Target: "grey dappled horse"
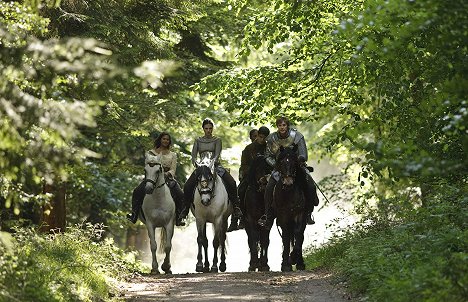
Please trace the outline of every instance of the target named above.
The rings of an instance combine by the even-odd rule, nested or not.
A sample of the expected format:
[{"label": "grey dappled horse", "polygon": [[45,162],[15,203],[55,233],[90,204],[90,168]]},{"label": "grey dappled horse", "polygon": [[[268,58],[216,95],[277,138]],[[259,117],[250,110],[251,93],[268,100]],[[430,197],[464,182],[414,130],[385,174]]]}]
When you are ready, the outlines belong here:
[{"label": "grey dappled horse", "polygon": [[155,274],[159,274],[157,258],[156,257],[157,244],[155,238],[155,228],[161,228],[160,235],[160,249],[163,249],[165,253],[165,258],[161,268],[167,275],[171,273],[170,255],[172,246],[172,239],[174,231],[175,217],[175,204],[165,181],[163,168],[161,162],[160,156],[156,156],[146,152],[145,161],[145,168],[146,182],[145,186],[146,194],[143,201],[142,210],[139,215],[140,220],[145,223],[150,241],[150,245],[152,256],[152,268],[151,273]]},{"label": "grey dappled horse", "polygon": [[[225,246],[228,217],[232,214],[233,210],[232,203],[228,203],[228,195],[221,177],[215,171],[214,162],[208,158],[204,158],[197,166],[195,172],[197,176],[197,185],[194,194],[194,201],[191,210],[196,220],[198,236],[197,235],[198,251],[196,270],[198,272],[218,272],[218,249],[220,246],[220,261],[219,269],[222,273],[226,270],[225,255],[226,250]],[[207,223],[212,223],[213,227],[213,261],[211,269],[209,269],[208,250],[208,241],[206,233],[206,229]],[[202,247],[203,248],[205,259],[204,264],[203,261]]]}]

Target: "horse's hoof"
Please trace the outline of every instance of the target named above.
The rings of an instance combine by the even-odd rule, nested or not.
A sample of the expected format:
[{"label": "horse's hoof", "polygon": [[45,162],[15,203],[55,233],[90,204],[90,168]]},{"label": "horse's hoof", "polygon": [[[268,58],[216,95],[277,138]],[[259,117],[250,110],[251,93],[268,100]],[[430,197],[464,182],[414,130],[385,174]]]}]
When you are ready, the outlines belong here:
[{"label": "horse's hoof", "polygon": [[160,273],[158,269],[152,269],[151,272],[151,274],[155,275],[159,275]]},{"label": "horse's hoof", "polygon": [[212,267],[210,270],[211,273],[218,273],[218,268],[216,267]]},{"label": "horse's hoof", "polygon": [[251,266],[253,265],[249,266],[248,270],[249,272],[256,271],[257,266],[256,268],[256,266]]},{"label": "horse's hoof", "polygon": [[203,265],[201,265],[197,264],[196,267],[196,272],[204,272],[204,268]]},{"label": "horse's hoof", "polygon": [[171,269],[166,269],[168,270],[164,270],[165,274],[172,274],[172,273]]},{"label": "horse's hoof", "polygon": [[304,263],[300,264],[297,264],[296,267],[297,270],[305,270],[305,266],[306,267]]},{"label": "horse's hoof", "polygon": [[263,266],[262,265],[259,269],[259,271],[266,272],[270,271],[270,267],[267,265]]},{"label": "horse's hoof", "polygon": [[292,265],[282,265],[281,267],[281,271],[284,272],[291,272],[292,270]]},{"label": "horse's hoof", "polygon": [[219,267],[219,269],[221,272],[225,272],[226,270],[226,264],[225,263],[221,263]]},{"label": "horse's hoof", "polygon": [[207,273],[211,271],[210,270],[209,267],[204,267],[203,269],[203,273]]}]

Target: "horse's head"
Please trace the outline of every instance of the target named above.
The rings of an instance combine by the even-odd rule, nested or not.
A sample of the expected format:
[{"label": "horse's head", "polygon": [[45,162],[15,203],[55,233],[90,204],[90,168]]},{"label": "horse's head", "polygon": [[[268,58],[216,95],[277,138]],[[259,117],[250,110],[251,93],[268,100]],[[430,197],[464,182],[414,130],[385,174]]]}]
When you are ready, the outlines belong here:
[{"label": "horse's head", "polygon": [[161,162],[160,156],[151,154],[152,153],[146,153],[145,158],[145,190],[147,194],[152,194],[154,190],[157,186],[160,178],[163,173],[163,170]]},{"label": "horse's head", "polygon": [[279,152],[276,162],[276,169],[280,174],[280,179],[283,185],[287,187],[293,185],[295,180],[297,171],[299,166],[298,154],[297,153],[298,146],[294,144],[293,147],[289,147],[285,148],[281,146]]},{"label": "horse's head", "polygon": [[196,174],[197,176],[197,189],[201,197],[201,203],[206,206],[210,204],[212,199],[214,196],[214,192],[216,181],[216,175],[214,171],[214,161],[210,160],[211,161],[205,161],[200,164],[197,164]]}]

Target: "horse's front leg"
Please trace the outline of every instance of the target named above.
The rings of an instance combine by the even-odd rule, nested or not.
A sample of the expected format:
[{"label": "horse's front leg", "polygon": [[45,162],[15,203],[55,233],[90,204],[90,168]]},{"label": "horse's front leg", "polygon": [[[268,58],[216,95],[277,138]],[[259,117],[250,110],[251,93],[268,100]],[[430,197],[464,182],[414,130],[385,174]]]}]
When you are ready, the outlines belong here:
[{"label": "horse's front leg", "polygon": [[[206,236],[206,224],[197,222],[197,226],[198,234],[197,239],[198,247],[198,251],[196,268],[196,272],[204,272],[203,263],[203,253],[202,248],[206,246],[207,246],[208,242]],[[206,250],[205,248],[205,252],[206,254]]]},{"label": "horse's front leg", "polygon": [[163,263],[161,267],[163,271],[167,274],[172,274],[171,268],[170,257],[172,246],[172,240],[174,229],[174,223],[170,223],[161,229],[161,240],[164,244],[165,258]]},{"label": "horse's front leg", "polygon": [[148,234],[150,241],[150,247],[152,255],[152,268],[151,273],[154,274],[158,274],[160,273],[158,269],[158,264],[156,256],[157,244],[155,238],[155,227],[154,227],[151,225],[147,224],[147,228]]},{"label": "horse's front leg", "polygon": [[292,266],[290,262],[290,257],[289,257],[291,241],[293,232],[293,230],[290,224],[286,224],[282,229],[283,232],[282,235],[283,250],[282,257],[281,271],[286,272],[292,271]]},{"label": "horse's front leg", "polygon": [[294,242],[293,249],[291,253],[291,262],[292,264],[296,264],[296,268],[299,270],[305,270],[305,265],[302,253],[302,247],[304,240],[304,234],[306,223],[306,217],[303,217],[302,221],[298,221],[295,226],[294,229]]},{"label": "horse's front leg", "polygon": [[227,217],[223,222],[220,239],[221,251],[221,260],[219,268],[221,272],[225,272],[226,270],[226,261],[225,263],[226,258],[225,254],[226,250],[226,242],[227,224]]},{"label": "horse's front leg", "polygon": [[249,264],[248,271],[256,271],[257,268],[259,268],[258,257],[258,245],[259,233],[257,229],[257,228],[252,226],[253,223],[251,221],[247,221],[245,228],[248,238],[248,242],[250,253],[250,260]]},{"label": "horse's front leg", "polygon": [[268,250],[270,242],[269,236],[270,232],[270,228],[261,228],[260,231],[260,251],[259,270],[262,271],[269,271],[270,269],[269,265],[268,264]]},{"label": "horse's front leg", "polygon": [[221,225],[219,221],[218,221],[214,223],[214,227],[213,246],[213,250],[214,254],[213,257],[213,261],[212,266],[210,271],[213,273],[219,272],[218,271],[218,250],[220,243],[221,229],[220,231]]}]

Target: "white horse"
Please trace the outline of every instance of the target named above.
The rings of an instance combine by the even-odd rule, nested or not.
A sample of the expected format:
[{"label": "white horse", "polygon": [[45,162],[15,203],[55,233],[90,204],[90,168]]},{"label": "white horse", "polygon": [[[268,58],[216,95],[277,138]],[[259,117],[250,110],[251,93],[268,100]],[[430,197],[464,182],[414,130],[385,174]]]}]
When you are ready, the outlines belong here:
[{"label": "white horse", "polygon": [[[196,272],[218,272],[218,247],[221,247],[220,254],[221,261],[219,266],[219,270],[223,273],[226,269],[225,257],[226,249],[225,245],[228,220],[233,211],[232,203],[228,203],[228,195],[221,177],[215,171],[213,161],[205,159],[199,164],[195,172],[197,176],[197,185],[194,194],[194,202],[191,208],[192,213],[196,219],[198,235],[197,237],[198,249]],[[213,241],[214,256],[211,270],[209,269],[208,250],[208,241],[206,233],[206,228],[207,222],[212,223],[214,236]],[[205,262],[203,263],[202,247],[203,247],[205,258]]]},{"label": "white horse", "polygon": [[156,257],[157,244],[155,238],[155,228],[161,227],[160,236],[160,249],[163,249],[165,253],[165,258],[161,268],[166,274],[172,274],[171,269],[170,256],[172,245],[172,239],[174,231],[175,215],[175,204],[165,181],[163,169],[161,162],[160,156],[154,155],[148,152],[145,157],[145,168],[146,182],[145,186],[146,194],[143,201],[142,210],[139,215],[140,220],[145,223],[150,241],[150,245],[152,256],[152,268],[151,273],[155,274],[159,274],[157,258]]}]

